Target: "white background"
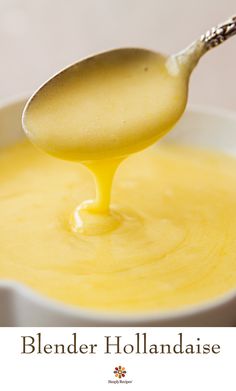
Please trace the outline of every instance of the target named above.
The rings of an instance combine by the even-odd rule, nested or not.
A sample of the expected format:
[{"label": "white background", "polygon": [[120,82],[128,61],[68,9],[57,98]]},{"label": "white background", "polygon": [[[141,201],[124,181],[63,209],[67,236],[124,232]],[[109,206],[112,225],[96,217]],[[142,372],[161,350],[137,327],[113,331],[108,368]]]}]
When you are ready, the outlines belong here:
[{"label": "white background", "polygon": [[[4,391],[11,391],[15,390],[30,391],[54,390],[58,391],[67,390],[71,391],[80,390],[142,390],[149,389],[157,391],[190,391],[209,390],[220,391],[224,390],[235,391],[235,352],[236,346],[235,329],[217,328],[122,328],[72,328],[46,328],[42,329],[24,328],[16,328],[6,329],[2,328],[0,335],[0,389]],[[221,353],[217,355],[146,355],[104,354],[104,335],[122,335],[124,343],[132,343],[136,332],[147,332],[149,343],[170,343],[175,344],[178,340],[178,333],[182,332],[184,336],[183,341],[194,344],[199,336],[202,343],[221,344]],[[47,343],[71,343],[71,333],[78,332],[78,343],[97,343],[99,347],[96,355],[42,355],[21,355],[22,346],[21,335],[28,335],[35,336],[37,332],[42,332],[42,339]],[[108,384],[108,380],[115,379],[113,372],[117,365],[125,366],[127,373],[125,379],[132,380],[133,384]]]},{"label": "white background", "polygon": [[[151,48],[168,53],[173,53],[183,48],[192,41],[197,38],[209,28],[236,12],[236,0],[0,0],[0,99],[32,91],[53,73],[68,64],[82,57],[92,53],[114,47],[133,45]],[[190,98],[191,102],[218,106],[236,109],[236,36],[219,48],[208,54],[201,62],[192,79]]]}]

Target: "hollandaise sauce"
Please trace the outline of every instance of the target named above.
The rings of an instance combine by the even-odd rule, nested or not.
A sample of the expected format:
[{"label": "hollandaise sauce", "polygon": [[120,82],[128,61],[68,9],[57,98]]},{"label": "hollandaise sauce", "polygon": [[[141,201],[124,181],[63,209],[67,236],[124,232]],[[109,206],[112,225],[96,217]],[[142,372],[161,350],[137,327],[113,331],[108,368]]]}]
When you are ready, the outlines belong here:
[{"label": "hollandaise sauce", "polygon": [[[66,162],[49,156],[36,150],[28,141],[0,151],[0,278],[16,280],[44,295],[71,305],[99,310],[124,312],[159,311],[192,305],[218,296],[236,287],[236,265],[235,261],[236,247],[235,235],[236,227],[236,160],[220,154],[174,146],[161,145],[133,155],[122,162],[114,177],[110,206],[118,224],[102,234],[88,234],[72,229],[70,220],[71,212],[85,200],[96,198],[94,180],[88,168],[75,162]],[[91,220],[92,230],[97,225]]]},{"label": "hollandaise sauce", "polygon": [[189,75],[200,56],[200,50],[197,43],[184,57],[180,55],[180,60],[143,49],[120,49],[100,54],[91,58],[86,59],[66,69],[50,80],[33,96],[26,108],[24,118],[24,125],[27,135],[36,146],[50,154],[65,160],[81,162],[89,168],[94,177],[96,189],[96,197],[91,200],[85,200],[71,212],[70,223],[73,231],[88,234],[102,234],[117,227],[122,219],[120,213],[110,206],[110,200],[113,177],[117,168],[121,161],[132,153],[143,149],[167,133],[182,114],[186,105]]},{"label": "hollandaise sauce", "polygon": [[185,53],[169,57],[143,49],[122,49],[100,54],[82,61],[64,70],[41,87],[27,104],[23,119],[24,128],[31,141],[40,149],[62,160],[46,156],[26,142],[5,150],[0,156],[0,249],[0,277],[16,280],[47,296],[71,305],[99,310],[124,312],[159,311],[192,305],[220,295],[236,286],[235,242],[236,218],[236,161],[228,157],[187,148],[162,146],[141,152],[167,133],[181,116],[186,106],[189,77],[193,68],[206,49],[202,41],[197,41]]}]

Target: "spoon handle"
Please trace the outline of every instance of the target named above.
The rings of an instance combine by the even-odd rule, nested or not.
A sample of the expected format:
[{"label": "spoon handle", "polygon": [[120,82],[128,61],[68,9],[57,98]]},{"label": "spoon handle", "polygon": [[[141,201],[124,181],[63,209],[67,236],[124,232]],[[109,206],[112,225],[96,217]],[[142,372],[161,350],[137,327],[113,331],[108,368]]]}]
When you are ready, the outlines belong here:
[{"label": "spoon handle", "polygon": [[203,42],[206,51],[218,46],[229,38],[236,34],[236,15],[235,15],[230,18],[224,22],[214,27],[209,30],[204,34],[201,36],[200,41]]},{"label": "spoon handle", "polygon": [[185,49],[175,55],[170,57],[168,64],[170,71],[174,73],[180,69],[185,72],[189,76],[197,64],[200,58],[207,52],[211,49],[218,46],[229,38],[236,34],[236,14],[230,18],[217,26],[210,29],[197,40]]}]

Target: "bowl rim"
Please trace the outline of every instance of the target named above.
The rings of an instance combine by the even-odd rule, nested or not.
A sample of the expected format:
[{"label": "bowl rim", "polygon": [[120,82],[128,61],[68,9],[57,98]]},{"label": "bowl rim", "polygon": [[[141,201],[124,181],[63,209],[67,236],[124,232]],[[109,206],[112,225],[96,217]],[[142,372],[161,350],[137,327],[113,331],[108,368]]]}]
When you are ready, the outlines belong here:
[{"label": "bowl rim", "polygon": [[162,310],[158,312],[154,310],[150,311],[130,312],[106,311],[70,305],[48,297],[25,285],[13,280],[0,280],[0,292],[7,289],[9,293],[13,293],[30,302],[42,308],[42,307],[53,314],[68,316],[75,320],[88,321],[101,323],[106,322],[114,325],[131,324],[131,323],[140,324],[171,322],[178,321],[211,311],[219,309],[228,304],[232,301],[236,301],[236,289],[233,289],[215,298],[204,301],[198,304],[190,305],[175,309]]},{"label": "bowl rim", "polygon": [[[185,306],[180,308],[157,311],[156,310],[135,312],[124,312],[101,310],[80,307],[71,305],[58,301],[46,296],[27,286],[14,280],[4,279],[0,279],[0,295],[2,290],[13,291],[15,295],[19,295],[25,299],[38,305],[53,313],[69,316],[75,319],[88,320],[95,322],[109,322],[114,324],[118,324],[134,322],[134,323],[163,322],[172,322],[202,314],[206,312],[211,311],[224,306],[233,300],[236,300],[236,287],[214,298],[206,300],[197,304]],[[235,120],[236,122],[236,113],[235,111],[219,107],[196,104],[189,104],[185,111],[192,113],[208,115]],[[28,101],[30,93],[25,93],[4,99],[0,99],[0,111],[5,108],[15,105],[23,103]]]}]

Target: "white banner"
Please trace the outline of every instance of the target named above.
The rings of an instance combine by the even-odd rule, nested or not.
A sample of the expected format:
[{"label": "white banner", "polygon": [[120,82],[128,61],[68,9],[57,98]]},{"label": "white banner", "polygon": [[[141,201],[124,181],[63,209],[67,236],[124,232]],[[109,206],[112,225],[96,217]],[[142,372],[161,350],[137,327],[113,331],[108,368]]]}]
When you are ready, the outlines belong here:
[{"label": "white banner", "polygon": [[174,391],[216,390],[236,391],[235,361],[236,339],[236,328],[111,328],[0,328],[0,389],[4,391],[22,390],[27,391],[94,390],[113,390],[116,386],[120,390],[145,390],[145,386],[155,390]]}]

